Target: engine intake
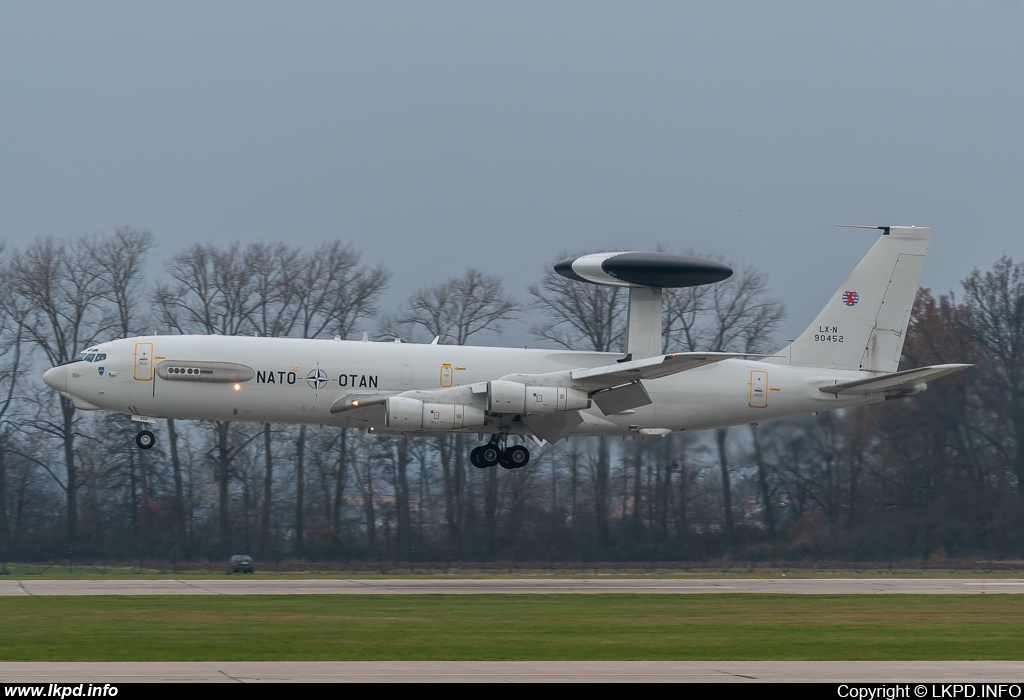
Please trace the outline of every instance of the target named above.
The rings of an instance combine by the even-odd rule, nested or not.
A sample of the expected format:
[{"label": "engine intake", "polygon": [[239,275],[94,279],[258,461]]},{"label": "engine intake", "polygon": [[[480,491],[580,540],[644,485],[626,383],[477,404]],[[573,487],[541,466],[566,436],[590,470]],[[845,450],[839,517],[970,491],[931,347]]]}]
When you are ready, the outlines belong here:
[{"label": "engine intake", "polygon": [[402,431],[439,431],[483,426],[486,419],[483,409],[462,404],[449,404],[426,402],[407,397],[393,396],[385,400],[385,426],[391,429]]},{"label": "engine intake", "polygon": [[541,386],[530,386],[517,382],[502,380],[489,381],[487,387],[487,401],[488,411],[492,413],[527,414],[548,414],[589,408],[591,403],[587,392],[567,387]]}]

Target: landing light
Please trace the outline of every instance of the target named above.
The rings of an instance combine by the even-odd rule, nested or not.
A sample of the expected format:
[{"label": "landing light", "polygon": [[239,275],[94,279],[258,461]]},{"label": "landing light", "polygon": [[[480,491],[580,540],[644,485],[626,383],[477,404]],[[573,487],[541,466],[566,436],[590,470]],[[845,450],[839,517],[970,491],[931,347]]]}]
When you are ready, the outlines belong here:
[{"label": "landing light", "polygon": [[240,391],[241,389],[241,384],[237,383],[236,382],[233,386],[234,390],[236,391]]},{"label": "landing light", "polygon": [[357,400],[353,400],[352,402],[352,406],[355,407],[356,407],[359,405],[359,401]]}]

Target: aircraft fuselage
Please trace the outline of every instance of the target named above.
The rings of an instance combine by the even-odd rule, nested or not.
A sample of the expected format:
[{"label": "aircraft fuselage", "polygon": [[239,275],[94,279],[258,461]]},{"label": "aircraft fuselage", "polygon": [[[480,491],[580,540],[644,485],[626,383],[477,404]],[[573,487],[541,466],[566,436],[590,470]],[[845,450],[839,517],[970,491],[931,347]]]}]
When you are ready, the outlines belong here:
[{"label": "aircraft fuselage", "polygon": [[[554,350],[280,338],[209,336],[149,336],[104,342],[87,351],[92,361],[80,360],[49,370],[46,380],[83,409],[104,409],[138,417],[326,425],[395,433],[380,419],[329,412],[337,399],[350,393],[393,394],[418,390],[429,392],[484,383],[513,374],[536,374],[613,365],[621,354]],[[884,400],[884,394],[841,396],[820,392],[821,386],[868,376],[863,372],[803,367],[746,359],[730,359],[669,376],[642,381],[653,403],[606,416],[596,405],[582,411],[583,422],[571,431],[570,435],[619,435],[656,434],[736,425]],[[462,428],[467,433],[499,433],[498,423],[489,419],[487,425]],[[520,422],[507,426],[511,434],[528,434]],[[466,403],[483,405],[484,396],[467,394]]]}]

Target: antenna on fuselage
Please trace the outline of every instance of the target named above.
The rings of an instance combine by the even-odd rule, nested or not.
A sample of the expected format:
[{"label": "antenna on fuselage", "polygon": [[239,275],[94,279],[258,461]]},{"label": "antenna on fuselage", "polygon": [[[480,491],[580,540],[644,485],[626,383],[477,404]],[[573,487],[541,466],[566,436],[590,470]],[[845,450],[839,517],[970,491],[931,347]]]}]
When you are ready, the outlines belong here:
[{"label": "antenna on fuselage", "polygon": [[700,286],[716,283],[728,279],[734,271],[725,264],[707,259],[664,252],[611,252],[585,255],[561,261],[553,267],[557,273],[571,280],[609,286],[629,288],[626,355],[633,361],[662,354],[662,311],[663,289]]}]

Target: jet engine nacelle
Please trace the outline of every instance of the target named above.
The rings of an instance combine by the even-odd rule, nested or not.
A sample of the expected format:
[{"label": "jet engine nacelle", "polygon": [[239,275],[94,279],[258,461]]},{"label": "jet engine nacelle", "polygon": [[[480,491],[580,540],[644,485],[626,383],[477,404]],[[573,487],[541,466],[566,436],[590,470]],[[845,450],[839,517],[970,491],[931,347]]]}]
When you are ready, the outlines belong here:
[{"label": "jet engine nacelle", "polygon": [[494,413],[520,414],[531,413],[548,414],[567,411],[590,408],[590,400],[587,392],[567,387],[541,386],[529,386],[518,382],[503,380],[494,380],[487,383],[487,401],[488,411]]},{"label": "jet engine nacelle", "polygon": [[431,403],[407,397],[393,396],[385,400],[385,426],[391,429],[401,431],[439,431],[484,426],[486,418],[484,411],[479,408],[462,404]]}]

